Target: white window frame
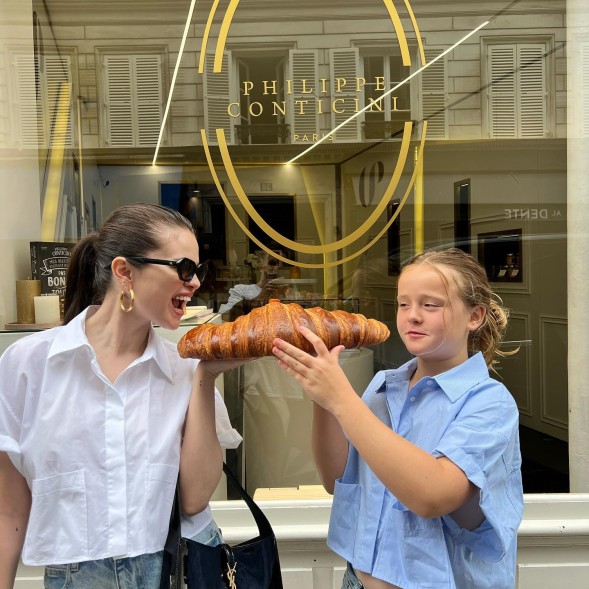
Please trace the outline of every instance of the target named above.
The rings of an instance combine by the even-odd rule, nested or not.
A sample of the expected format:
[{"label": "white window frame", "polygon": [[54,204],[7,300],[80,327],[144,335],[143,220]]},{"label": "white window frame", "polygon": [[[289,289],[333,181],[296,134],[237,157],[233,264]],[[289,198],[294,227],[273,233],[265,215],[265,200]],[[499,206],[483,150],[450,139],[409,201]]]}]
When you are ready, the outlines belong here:
[{"label": "white window frame", "polygon": [[[217,93],[213,98],[219,100],[214,109],[209,108],[210,100],[210,93],[208,77],[212,75],[214,57],[213,53],[207,53],[205,63],[205,73],[203,81],[203,96],[205,120],[205,126],[207,130],[208,142],[213,145],[217,143],[217,139],[214,133],[215,128],[221,127],[225,129],[225,135],[229,145],[237,144],[236,126],[249,120],[249,115],[242,115],[238,118],[229,118],[226,112],[229,102],[239,103],[241,98],[240,63],[247,63],[248,58],[261,58],[267,55],[282,58],[284,70],[283,75],[285,80],[289,77],[292,70],[291,57],[294,43],[288,43],[276,44],[271,45],[263,44],[256,46],[236,44],[227,47],[223,60],[223,71],[226,75],[226,78],[218,80],[215,85],[219,89],[225,82],[229,85],[221,94]],[[293,105],[293,95],[285,95],[287,113],[283,122],[290,125],[290,138],[284,143],[290,143],[294,132]]]},{"label": "white window frame", "polygon": [[[134,148],[155,147],[163,119],[163,115],[169,89],[168,76],[168,54],[166,46],[126,46],[124,47],[102,47],[96,49],[96,62],[98,66],[98,76],[100,104],[99,113],[99,143],[101,147],[116,148]],[[115,142],[111,139],[112,133],[108,96],[109,83],[107,78],[108,72],[108,62],[110,58],[129,59],[129,66],[131,74],[129,103],[131,122],[129,133],[131,138],[128,142]],[[155,89],[157,93],[158,111],[159,120],[141,119],[138,91],[137,67],[139,59],[156,55],[159,59],[159,87]],[[169,125],[165,126],[161,146],[170,145]],[[147,132],[149,140],[141,139],[141,123],[151,127],[151,132]],[[148,106],[153,108],[153,99],[150,99]]]},{"label": "white window frame", "polygon": [[[483,123],[483,136],[490,139],[523,139],[546,138],[555,137],[555,98],[554,59],[553,55],[554,39],[553,35],[531,35],[529,36],[498,36],[481,38],[481,70],[483,93],[482,99]],[[516,129],[514,135],[510,137],[505,135],[496,135],[492,132],[491,111],[490,103],[492,99],[491,86],[491,48],[499,45],[512,46],[518,51],[524,46],[543,45],[544,57],[543,61],[545,106],[544,107],[544,133],[540,135],[522,135],[518,115],[521,104],[521,94],[519,88],[521,81],[521,72],[517,71],[517,56],[516,58],[515,87],[514,91],[515,102],[512,106],[515,111],[515,119]]]},{"label": "white window frame", "polygon": [[[368,50],[360,48],[358,72],[360,76],[366,78],[364,69],[365,65],[364,58],[373,57],[382,58],[384,62],[383,67],[385,91],[391,88],[393,83],[398,83],[402,80],[390,81],[390,58],[400,58],[400,52],[396,53],[390,50],[372,49]],[[408,81],[410,85],[410,102],[409,109],[406,109],[409,115],[409,119],[414,119],[417,117],[415,103],[415,86],[413,80]],[[391,121],[392,95],[388,94],[384,99],[384,105],[383,112],[385,122]],[[412,51],[412,63],[410,67],[410,74],[417,69],[415,66],[415,61],[417,57],[415,51]],[[362,92],[362,107],[366,105],[366,99],[365,92]],[[367,80],[367,84],[372,82]]]}]

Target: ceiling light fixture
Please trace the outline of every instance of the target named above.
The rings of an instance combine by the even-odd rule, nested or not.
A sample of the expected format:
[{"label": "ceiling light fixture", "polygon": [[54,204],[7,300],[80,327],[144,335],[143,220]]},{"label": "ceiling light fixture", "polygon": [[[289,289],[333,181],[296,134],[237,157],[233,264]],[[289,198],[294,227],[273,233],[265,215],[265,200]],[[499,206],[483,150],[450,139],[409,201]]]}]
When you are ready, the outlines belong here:
[{"label": "ceiling light fixture", "polygon": [[182,38],[176,63],[173,74],[166,106],[160,130],[152,163],[152,165],[156,165],[156,162],[160,146],[171,103],[177,75],[183,54],[185,42],[187,37],[196,1],[197,0],[191,0],[191,4],[189,10]]}]

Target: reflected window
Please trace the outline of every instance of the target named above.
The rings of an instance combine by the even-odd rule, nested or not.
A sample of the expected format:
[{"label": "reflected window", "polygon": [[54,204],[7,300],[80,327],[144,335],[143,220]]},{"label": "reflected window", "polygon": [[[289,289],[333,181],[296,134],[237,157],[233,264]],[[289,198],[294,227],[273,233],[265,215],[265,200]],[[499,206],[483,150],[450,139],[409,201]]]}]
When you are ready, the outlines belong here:
[{"label": "reflected window", "polygon": [[206,71],[204,80],[205,124],[208,131],[208,141],[213,144],[217,142],[216,129],[223,129],[227,143],[241,145],[268,144],[281,144],[290,142],[290,130],[292,126],[294,91],[295,83],[290,82],[286,91],[287,52],[277,48],[270,53],[224,52],[222,70],[214,73],[214,61],[215,55],[211,53],[206,55]]},{"label": "reflected window", "polygon": [[288,136],[286,123],[285,80],[285,60],[283,56],[268,55],[263,57],[253,56],[245,56],[236,58],[236,66],[239,82],[239,96],[240,112],[239,123],[236,127],[238,144],[270,144],[285,143]]},{"label": "reflected window", "polygon": [[502,42],[498,41],[487,41],[486,47],[487,107],[486,124],[489,138],[524,138],[545,137],[553,135],[552,128],[552,119],[549,115],[552,96],[549,82],[550,60],[549,41],[528,42],[524,41]]},{"label": "reflected window", "polygon": [[404,66],[400,55],[364,55],[361,60],[361,68],[362,76],[365,80],[363,106],[369,106],[368,110],[364,114],[364,138],[369,139],[382,139],[400,136],[402,132],[404,122],[417,117],[412,117],[411,102],[411,82],[405,83],[392,93],[378,100],[383,94],[407,78],[410,74],[410,66]]},{"label": "reflected window", "polygon": [[117,53],[109,54],[105,52],[101,55],[102,77],[102,120],[103,126],[101,139],[104,146],[111,147],[151,147],[157,144],[163,116],[164,105],[163,78],[164,56],[162,52],[156,52],[133,54]]}]

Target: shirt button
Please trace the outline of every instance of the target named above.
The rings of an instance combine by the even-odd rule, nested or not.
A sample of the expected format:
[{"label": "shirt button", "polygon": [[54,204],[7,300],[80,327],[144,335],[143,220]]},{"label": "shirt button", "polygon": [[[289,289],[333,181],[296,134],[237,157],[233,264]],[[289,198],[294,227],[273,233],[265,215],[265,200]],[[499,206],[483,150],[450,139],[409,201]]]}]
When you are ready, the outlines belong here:
[{"label": "shirt button", "polygon": [[413,396],[409,398],[411,399],[410,400],[411,402],[415,402],[416,398],[417,397]]},{"label": "shirt button", "polygon": [[434,381],[430,380],[429,380],[425,383],[430,386],[434,385]]}]

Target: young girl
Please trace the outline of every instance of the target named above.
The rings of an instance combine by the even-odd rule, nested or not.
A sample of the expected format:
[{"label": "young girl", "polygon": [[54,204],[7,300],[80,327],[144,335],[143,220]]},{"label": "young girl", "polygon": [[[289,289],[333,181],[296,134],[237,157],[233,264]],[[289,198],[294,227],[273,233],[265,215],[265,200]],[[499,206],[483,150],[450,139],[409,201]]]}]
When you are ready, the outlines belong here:
[{"label": "young girl", "polygon": [[174,344],[156,335],[152,322],[170,330],[178,327],[187,303],[199,286],[206,269],[200,264],[197,240],[190,223],[176,211],[155,205],[140,203],[119,208],[109,216],[100,230],[82,239],[73,251],[67,275],[65,325],[22,338],[6,350],[0,361],[0,589],[12,588],[21,548],[24,564],[45,566],[45,588],[159,589],[163,551],[179,467],[182,505],[185,514],[202,514],[192,522],[189,534],[203,536],[216,530],[207,506],[222,472],[221,443],[234,446],[240,438],[230,425],[225,408],[213,382],[221,372],[238,364],[234,361],[181,360]]},{"label": "young girl", "polygon": [[457,249],[423,252],[408,263],[399,277],[397,327],[405,346],[415,358],[397,369],[378,372],[361,398],[356,395],[337,362],[341,346],[329,351],[309,329],[300,330],[313,345],[317,356],[311,356],[277,338],[273,350],[282,368],[295,378],[314,401],[313,450],[316,464],[325,488],[334,495],[327,545],[348,561],[343,589],[455,589],[513,589],[515,581],[516,535],[523,511],[517,407],[508,389],[488,375],[497,355],[504,355],[498,348],[506,327],[507,313],[494,300],[483,268],[469,255]]}]

